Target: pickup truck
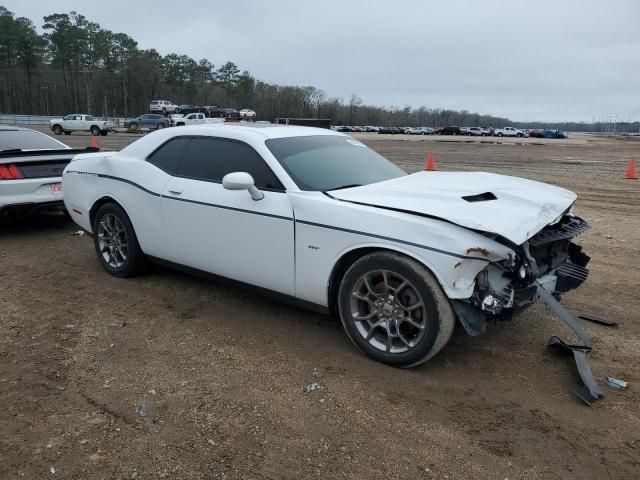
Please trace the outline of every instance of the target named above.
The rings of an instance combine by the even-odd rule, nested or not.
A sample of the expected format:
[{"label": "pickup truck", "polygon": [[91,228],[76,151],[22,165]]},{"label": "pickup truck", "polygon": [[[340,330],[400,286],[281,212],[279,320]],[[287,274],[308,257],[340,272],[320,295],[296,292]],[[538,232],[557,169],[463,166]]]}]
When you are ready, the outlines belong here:
[{"label": "pickup truck", "polygon": [[94,119],[91,115],[83,114],[72,114],[60,119],[54,119],[50,120],[50,129],[57,135],[64,133],[69,136],[74,131],[89,131],[93,136],[101,135],[106,136],[109,131],[113,129],[113,122],[105,121]]},{"label": "pickup truck", "polygon": [[191,114],[184,115],[176,114],[171,116],[171,126],[180,126],[200,124],[211,123],[224,123],[224,118],[207,118],[204,113],[189,113]]},{"label": "pickup truck", "polygon": [[503,128],[498,128],[494,130],[494,136],[503,137],[503,136],[512,137],[524,137],[526,133],[522,131],[513,127],[505,127]]}]

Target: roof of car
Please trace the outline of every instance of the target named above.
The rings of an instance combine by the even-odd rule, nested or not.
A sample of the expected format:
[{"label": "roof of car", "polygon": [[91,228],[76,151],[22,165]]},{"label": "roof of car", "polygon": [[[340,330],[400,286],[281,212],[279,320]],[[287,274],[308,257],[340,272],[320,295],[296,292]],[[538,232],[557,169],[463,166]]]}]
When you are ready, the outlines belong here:
[{"label": "roof of car", "polygon": [[256,134],[266,138],[276,138],[319,135],[343,135],[332,130],[322,128],[299,126],[271,124],[237,123],[211,123],[209,124],[202,124],[189,127],[200,132],[205,129],[209,131],[214,129],[223,132],[229,129],[235,129],[250,133]]},{"label": "roof of car", "polygon": [[189,125],[171,128],[161,129],[144,136],[130,144],[121,151],[122,155],[143,158],[147,156],[161,144],[175,137],[188,136],[207,136],[234,139],[251,143],[252,142],[261,143],[269,139],[326,135],[347,136],[333,130],[311,127],[279,125],[271,124],[231,123],[213,123],[209,124]]}]

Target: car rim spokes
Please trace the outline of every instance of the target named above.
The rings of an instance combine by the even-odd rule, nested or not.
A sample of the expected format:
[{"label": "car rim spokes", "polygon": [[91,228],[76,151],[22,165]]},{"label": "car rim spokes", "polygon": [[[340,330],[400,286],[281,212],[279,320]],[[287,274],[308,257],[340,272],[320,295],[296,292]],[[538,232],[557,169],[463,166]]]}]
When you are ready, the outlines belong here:
[{"label": "car rim spokes", "polygon": [[98,242],[100,252],[108,266],[118,269],[122,267],[126,261],[128,252],[128,242],[124,226],[120,220],[113,214],[107,214],[102,217],[99,223],[97,232]]},{"label": "car rim spokes", "polygon": [[409,351],[417,345],[425,334],[427,321],[425,305],[416,288],[407,280],[399,274],[386,270],[377,270],[365,274],[355,283],[350,300],[350,310],[351,318],[362,337],[370,344],[377,349],[387,353],[403,353]]}]

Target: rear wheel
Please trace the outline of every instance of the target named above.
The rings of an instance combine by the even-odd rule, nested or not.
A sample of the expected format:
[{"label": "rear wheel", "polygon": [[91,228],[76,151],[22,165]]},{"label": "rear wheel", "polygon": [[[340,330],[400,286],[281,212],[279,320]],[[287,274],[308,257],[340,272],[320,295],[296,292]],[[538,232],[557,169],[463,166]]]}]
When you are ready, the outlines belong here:
[{"label": "rear wheel", "polygon": [[95,136],[98,136],[100,133],[100,129],[99,127],[94,125],[90,129],[90,133]]},{"label": "rear wheel", "polygon": [[53,128],[53,132],[57,135],[61,135],[63,132],[63,130],[61,126],[59,125],[55,125]]},{"label": "rear wheel", "polygon": [[426,268],[414,260],[393,252],[375,252],[367,255],[358,260],[347,270],[340,285],[338,302],[340,315],[344,328],[352,342],[369,357],[384,363],[399,367],[411,367],[427,361],[439,352],[449,340],[455,325],[455,316],[445,295],[437,281]]},{"label": "rear wheel", "polygon": [[98,209],[93,223],[94,243],[97,255],[104,269],[112,275],[120,277],[128,277],[141,272],[146,267],[146,261],[138,243],[132,224],[123,209],[115,203],[107,203]]}]

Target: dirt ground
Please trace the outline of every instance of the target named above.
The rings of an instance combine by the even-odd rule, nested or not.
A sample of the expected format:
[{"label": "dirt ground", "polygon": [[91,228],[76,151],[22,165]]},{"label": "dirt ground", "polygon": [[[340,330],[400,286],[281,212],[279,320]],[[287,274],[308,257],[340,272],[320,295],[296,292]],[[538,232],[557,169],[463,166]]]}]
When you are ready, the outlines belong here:
[{"label": "dirt ground", "polygon": [[[564,141],[505,140],[500,144],[474,140],[356,134],[358,138],[411,172],[421,169],[429,149],[434,153],[438,170],[493,171],[553,183],[578,192],[577,213],[585,217],[593,227],[578,240],[592,258],[590,278],[581,288],[565,296],[562,302],[576,313],[589,313],[620,322],[618,329],[583,323],[593,340],[592,369],[602,384],[608,375],[629,381],[629,390],[621,393],[603,385],[607,397],[588,408],[569,394],[568,386],[578,380],[574,363],[547,350],[545,341],[554,334],[573,339],[559,321],[539,303],[511,323],[492,325],[485,336],[469,338],[460,327],[442,354],[418,369],[399,370],[367,360],[352,347],[334,319],[161,268],[136,279],[117,279],[101,271],[89,236],[72,236],[78,228],[63,216],[44,216],[0,225],[0,478],[129,479],[340,479],[640,479],[640,273],[640,182],[622,179],[628,158],[640,155],[640,140],[577,137]],[[125,133],[98,138],[104,148],[120,148],[136,138]],[[73,146],[86,146],[90,137],[78,134],[61,138]],[[316,381],[321,388],[307,393],[305,386]]]}]

